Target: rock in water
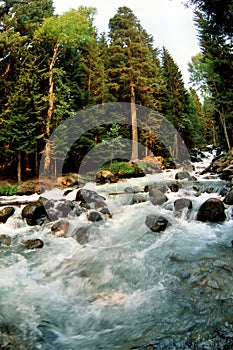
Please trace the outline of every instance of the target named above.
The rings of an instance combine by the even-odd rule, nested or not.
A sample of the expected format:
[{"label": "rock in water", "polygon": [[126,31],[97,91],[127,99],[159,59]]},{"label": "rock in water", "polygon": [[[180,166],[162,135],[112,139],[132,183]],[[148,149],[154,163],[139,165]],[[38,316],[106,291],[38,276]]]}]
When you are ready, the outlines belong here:
[{"label": "rock in water", "polygon": [[179,171],[181,172],[177,172],[175,176],[175,179],[178,180],[183,180],[185,179],[190,180],[191,178],[191,174],[190,176],[189,172],[185,171]]},{"label": "rock in water", "polygon": [[40,202],[35,202],[33,203],[27,204],[23,209],[22,213],[22,217],[26,219],[27,224],[31,226],[38,225],[42,225],[45,221],[47,217],[47,213],[44,207],[45,206],[42,206]]},{"label": "rock in water", "polygon": [[175,201],[174,203],[175,211],[180,211],[186,208],[191,209],[192,209],[192,201],[190,199],[184,198],[180,198],[176,200]]},{"label": "rock in water", "polygon": [[10,246],[11,242],[11,237],[4,234],[3,234],[1,235],[0,236],[0,245]]},{"label": "rock in water", "polygon": [[87,215],[87,219],[90,221],[94,222],[103,220],[103,219],[100,213],[96,211],[92,210],[94,211],[90,211]]},{"label": "rock in water", "polygon": [[161,205],[165,203],[168,199],[166,195],[162,192],[159,190],[155,189],[151,189],[149,192],[150,199],[153,205]]},{"label": "rock in water", "polygon": [[233,190],[231,190],[225,197],[223,201],[225,204],[229,205],[233,205]]},{"label": "rock in water", "polygon": [[67,237],[67,233],[69,229],[69,222],[65,220],[59,220],[52,225],[51,230],[57,237]]},{"label": "rock in water", "polygon": [[226,218],[224,205],[222,201],[220,199],[216,198],[210,198],[202,204],[198,211],[197,215],[197,219],[198,221],[207,222],[223,222]]},{"label": "rock in water", "polygon": [[29,240],[22,242],[26,247],[28,249],[39,249],[43,248],[44,244],[42,240],[40,239],[36,239],[32,240]]},{"label": "rock in water", "polygon": [[72,237],[81,245],[83,245],[89,242],[89,237],[90,231],[89,226],[86,226],[82,227],[76,228],[72,234]]},{"label": "rock in water", "polygon": [[97,192],[91,190],[85,189],[79,189],[77,192],[76,197],[76,201],[80,201],[82,203],[93,203],[105,200],[105,198],[97,193]]},{"label": "rock in water", "polygon": [[146,217],[146,222],[147,227],[149,227],[151,231],[156,232],[161,232],[165,230],[168,224],[168,220],[165,218],[161,216],[153,215],[155,214],[151,214]]},{"label": "rock in water", "polygon": [[7,207],[3,208],[0,212],[0,223],[6,223],[6,221],[7,221],[9,217],[13,215],[15,210],[13,207]]}]

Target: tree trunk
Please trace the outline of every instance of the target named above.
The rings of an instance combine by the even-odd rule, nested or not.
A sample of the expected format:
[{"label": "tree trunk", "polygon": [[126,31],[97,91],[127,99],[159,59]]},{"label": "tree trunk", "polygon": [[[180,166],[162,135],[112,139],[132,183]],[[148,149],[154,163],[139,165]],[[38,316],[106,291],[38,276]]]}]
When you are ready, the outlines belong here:
[{"label": "tree trunk", "polygon": [[18,185],[22,184],[21,183],[21,151],[19,151],[18,154],[17,170],[17,177]]},{"label": "tree trunk", "polygon": [[60,43],[59,42],[55,45],[54,49],[53,56],[49,66],[49,81],[48,102],[48,107],[46,123],[46,134],[47,140],[45,148],[44,172],[44,173],[48,175],[51,159],[51,147],[49,143],[49,139],[51,132],[51,122],[54,109],[54,100],[55,96],[54,91],[54,67],[55,63],[58,53],[60,47]]},{"label": "tree trunk", "polygon": [[132,132],[132,149],[131,160],[134,161],[138,160],[138,140],[137,123],[137,114],[135,102],[135,95],[134,86],[132,82],[131,84],[131,114]]},{"label": "tree trunk", "polygon": [[221,124],[222,124],[225,137],[228,149],[229,151],[231,148],[229,137],[227,132],[226,121],[224,115],[224,113],[220,111],[219,112],[220,118]]}]

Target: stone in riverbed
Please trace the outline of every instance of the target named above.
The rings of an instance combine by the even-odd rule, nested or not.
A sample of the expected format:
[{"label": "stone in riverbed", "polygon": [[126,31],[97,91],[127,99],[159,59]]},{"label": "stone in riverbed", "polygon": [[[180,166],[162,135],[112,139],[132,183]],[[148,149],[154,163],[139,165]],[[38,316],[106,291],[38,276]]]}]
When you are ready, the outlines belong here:
[{"label": "stone in riverbed", "polygon": [[207,222],[223,222],[226,218],[224,205],[222,201],[220,199],[216,198],[210,198],[202,204],[198,211],[197,215],[197,219],[198,221]]},{"label": "stone in riverbed", "polygon": [[105,198],[97,193],[97,192],[91,190],[85,189],[82,188],[77,191],[76,197],[76,201],[80,201],[82,203],[94,203],[98,201],[102,201],[106,199]]},{"label": "stone in riverbed", "polygon": [[67,237],[67,233],[69,229],[69,222],[65,220],[59,220],[52,225],[51,230],[57,237]]},{"label": "stone in riverbed", "polygon": [[225,197],[223,201],[225,204],[229,205],[233,205],[233,190],[231,190]]},{"label": "stone in riverbed", "polygon": [[165,203],[168,199],[166,195],[162,192],[161,191],[156,189],[153,189],[149,191],[150,199],[153,205],[161,205]]},{"label": "stone in riverbed", "polygon": [[94,222],[103,220],[103,219],[100,213],[96,211],[92,210],[93,211],[89,211],[87,215],[87,219],[90,221]]},{"label": "stone in riverbed", "polygon": [[83,245],[89,242],[89,237],[90,231],[89,226],[86,226],[82,227],[76,228],[72,234],[72,238],[73,238],[81,245]]},{"label": "stone in riverbed", "polygon": [[175,211],[179,211],[185,209],[185,208],[192,209],[192,201],[190,199],[184,198],[180,198],[176,200],[175,201],[174,203]]},{"label": "stone in riverbed", "polygon": [[7,207],[3,208],[0,212],[0,223],[6,223],[6,221],[7,221],[9,217],[13,215],[15,210],[13,207]]},{"label": "stone in riverbed", "polygon": [[22,216],[25,220],[26,219],[27,224],[31,226],[38,225],[42,225],[46,220],[48,218],[47,213],[43,205],[38,201],[39,202],[36,202],[30,203],[25,206],[22,211]]},{"label": "stone in riverbed", "polygon": [[151,214],[146,217],[146,222],[145,222],[148,228],[150,228],[151,231],[156,232],[161,232],[165,230],[167,228],[168,224],[168,220],[165,218],[164,217],[153,214]]},{"label": "stone in riverbed", "polygon": [[177,172],[175,176],[175,179],[178,180],[185,180],[183,179],[191,180],[191,174],[190,176],[189,172],[185,171],[179,171],[181,172]]},{"label": "stone in riverbed", "polygon": [[1,234],[0,237],[0,245],[2,245],[9,246],[11,243],[11,237],[4,234]]},{"label": "stone in riverbed", "polygon": [[26,247],[28,249],[39,249],[43,248],[44,244],[42,240],[40,239],[32,239],[34,240],[29,240],[22,242]]}]

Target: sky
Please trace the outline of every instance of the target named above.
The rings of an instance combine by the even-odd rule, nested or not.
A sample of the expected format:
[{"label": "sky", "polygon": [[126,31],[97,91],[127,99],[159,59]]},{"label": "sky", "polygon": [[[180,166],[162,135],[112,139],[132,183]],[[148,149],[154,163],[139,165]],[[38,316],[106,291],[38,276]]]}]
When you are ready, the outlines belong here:
[{"label": "sky", "polygon": [[188,9],[183,5],[184,0],[64,0],[54,0],[55,13],[60,14],[72,8],[76,9],[80,6],[91,6],[97,8],[97,13],[95,17],[94,25],[98,28],[99,32],[108,31],[108,25],[109,19],[113,17],[116,13],[118,8],[122,6],[127,6],[132,10],[135,16],[139,19],[141,24],[146,31],[153,36],[155,47],[162,48],[164,45],[170,53],[181,70],[186,87],[188,87],[189,77],[187,64],[191,61],[191,57],[197,54],[200,50],[198,43],[197,34],[193,19],[193,13],[192,9]]}]

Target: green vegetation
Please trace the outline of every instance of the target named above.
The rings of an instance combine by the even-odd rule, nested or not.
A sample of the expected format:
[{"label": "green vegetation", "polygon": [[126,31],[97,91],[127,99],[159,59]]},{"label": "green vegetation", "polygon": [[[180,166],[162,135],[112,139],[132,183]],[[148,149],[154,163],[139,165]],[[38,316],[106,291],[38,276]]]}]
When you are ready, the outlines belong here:
[{"label": "green vegetation", "polygon": [[126,162],[118,161],[113,161],[113,162],[103,165],[100,169],[100,171],[104,170],[108,170],[115,175],[119,176],[120,177],[125,177],[126,175],[130,177],[130,176],[137,175],[142,172],[141,167],[140,169],[137,165]]},{"label": "green vegetation", "polygon": [[18,190],[18,185],[11,185],[8,183],[4,184],[6,185],[0,185],[0,195],[3,196],[11,196],[16,194]]},{"label": "green vegetation", "polygon": [[[38,176],[40,162],[43,155],[44,169],[55,175],[61,158],[67,154],[64,171],[69,172],[76,172],[88,152],[103,142],[109,144],[109,138],[116,138],[115,144],[111,143],[113,160],[115,148],[121,147],[120,138],[132,140],[132,147],[131,160],[142,158],[149,154],[171,156],[164,148],[153,128],[163,129],[162,121],[155,117],[157,112],[171,122],[182,138],[189,149],[211,142],[220,144],[229,148],[233,146],[233,125],[232,54],[232,0],[226,0],[222,6],[219,0],[190,0],[196,7],[196,18],[202,53],[192,60],[190,68],[194,88],[189,91],[185,88],[182,76],[178,66],[166,48],[159,50],[153,38],[142,26],[140,21],[127,6],[120,7],[115,15],[109,19],[109,33],[99,33],[93,24],[96,9],[89,7],[81,7],[58,16],[54,14],[52,0],[33,0],[18,2],[10,0],[3,0],[0,6],[0,144],[0,168],[2,172],[17,176],[19,184],[24,175]],[[66,143],[70,136],[65,128],[59,132],[64,146],[57,153],[56,140],[48,141],[54,130],[73,114],[98,104],[103,105],[109,102],[131,102],[131,121],[127,123],[122,116],[117,116],[112,125],[105,125],[103,120],[98,120],[98,127],[87,129],[73,145],[71,150],[67,150]],[[144,106],[154,111],[143,123],[135,105]],[[85,123],[92,125],[95,119],[95,115],[90,114]],[[148,149],[141,155],[137,146],[139,142]],[[201,101],[195,91],[201,88],[205,95]],[[74,133],[81,128],[81,123],[77,123]],[[174,137],[174,144],[178,143]]]}]

